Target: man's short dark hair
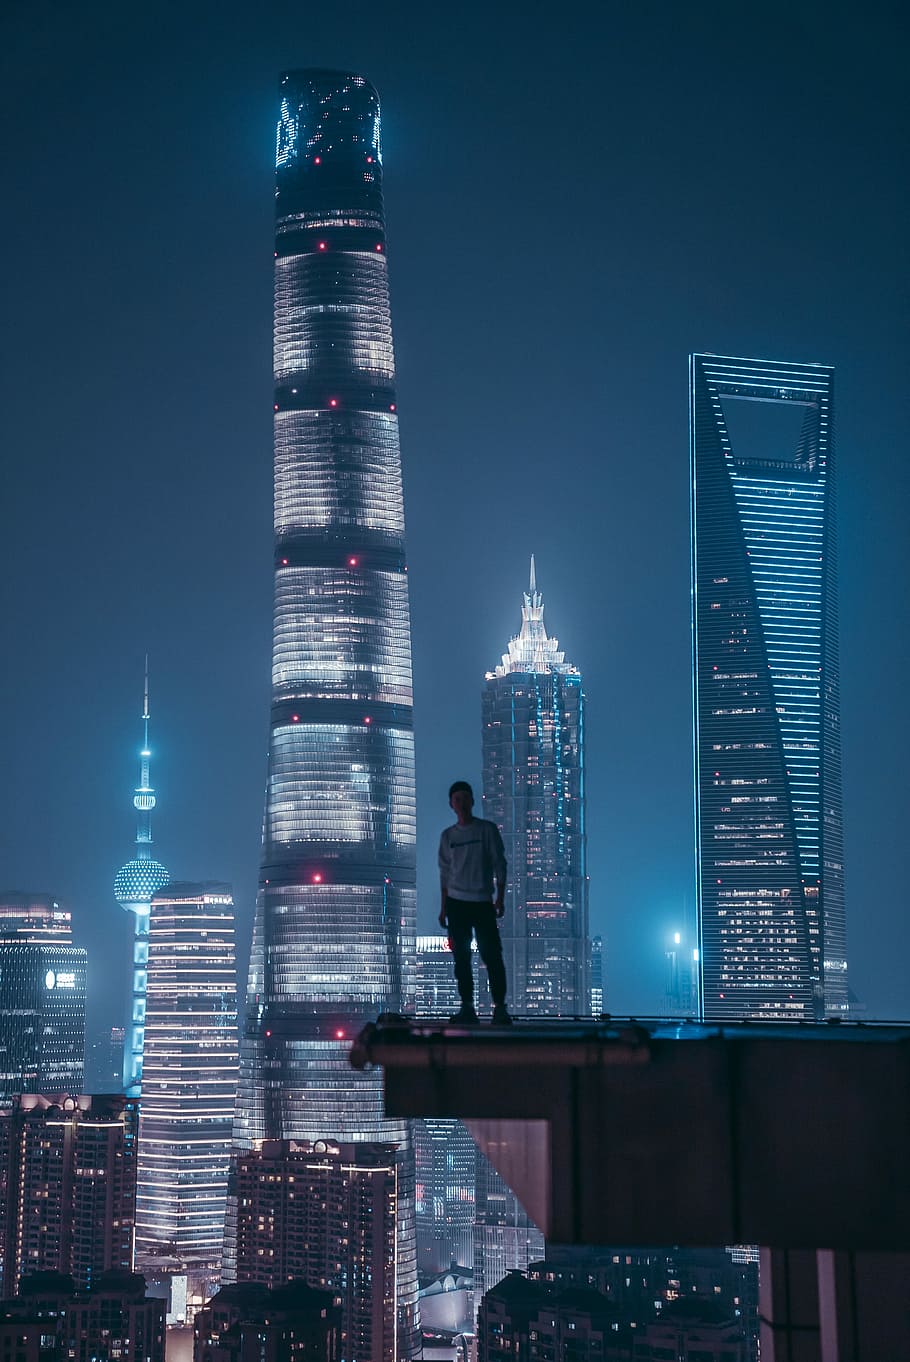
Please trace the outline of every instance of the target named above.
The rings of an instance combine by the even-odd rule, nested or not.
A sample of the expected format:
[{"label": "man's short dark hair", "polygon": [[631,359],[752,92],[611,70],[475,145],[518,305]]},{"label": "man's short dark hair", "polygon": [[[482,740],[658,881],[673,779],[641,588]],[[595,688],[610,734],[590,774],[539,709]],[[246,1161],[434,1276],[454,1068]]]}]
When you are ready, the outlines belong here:
[{"label": "man's short dark hair", "polygon": [[472,787],[468,782],[460,780],[454,782],[449,789],[449,801],[455,793],[461,791],[466,791],[473,801],[474,796]]}]

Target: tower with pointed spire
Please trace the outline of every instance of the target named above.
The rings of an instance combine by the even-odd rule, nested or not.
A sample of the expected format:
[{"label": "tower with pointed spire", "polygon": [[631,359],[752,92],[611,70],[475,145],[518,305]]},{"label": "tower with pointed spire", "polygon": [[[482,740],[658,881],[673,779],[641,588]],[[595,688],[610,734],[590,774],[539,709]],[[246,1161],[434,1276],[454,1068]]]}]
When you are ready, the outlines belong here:
[{"label": "tower with pointed spire", "polygon": [[[499,665],[486,674],[482,700],[483,815],[499,825],[509,866],[505,914],[500,928],[509,986],[509,1006],[518,1016],[557,1017],[590,1013],[587,871],[586,867],[584,738],[585,700],[580,671],[567,662],[557,640],[547,636],[542,595],[537,586],[535,559],[531,556],[529,588],[523,593],[520,632],[511,639]],[[509,1187],[478,1150],[473,1264],[476,1301],[513,1269],[524,1270],[543,1250],[543,1237]]]},{"label": "tower with pointed spire", "polygon": [[123,865],[114,878],[114,897],[121,907],[134,915],[134,937],[131,1010],[124,1051],[124,1084],[127,1094],[138,1096],[141,1084],[145,1021],[150,903],[155,893],[169,883],[170,877],[166,867],[152,857],[151,814],[156,805],[156,796],[150,782],[149,707],[148,662],[146,657],[142,720],[143,726],[143,741],[140,753],[139,782],[134,792],[133,805],[138,815],[135,858]]},{"label": "tower with pointed spire", "polygon": [[506,911],[502,931],[512,1005],[518,1014],[553,1017],[588,1013],[590,1005],[588,982],[588,899],[585,834],[584,742],[585,699],[579,670],[567,662],[556,638],[547,636],[542,595],[537,586],[535,560],[531,555],[529,588],[523,594],[520,632],[511,639],[500,664],[486,676],[483,697],[483,814],[497,823],[503,835],[509,867]]}]

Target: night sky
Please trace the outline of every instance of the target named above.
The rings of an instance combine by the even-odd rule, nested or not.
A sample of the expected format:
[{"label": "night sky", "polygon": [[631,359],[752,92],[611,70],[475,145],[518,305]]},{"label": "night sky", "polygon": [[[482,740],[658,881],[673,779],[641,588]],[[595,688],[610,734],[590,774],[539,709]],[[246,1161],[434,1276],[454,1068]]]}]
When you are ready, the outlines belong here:
[{"label": "night sky", "polygon": [[0,418],[3,433],[0,885],[55,893],[73,910],[77,939],[90,949],[91,1028],[120,1020],[128,982],[130,922],[111,897],[114,872],[132,853],[143,656],[151,655],[156,852],[176,878],[228,879],[234,884],[244,970],[257,874],[268,725],[271,630],[271,319],[274,129],[280,69],[314,64],[360,70],[380,89],[413,623],[422,930],[436,921],[435,848],[452,778],[480,781],[480,687],[516,629],[532,551],[549,627],[584,674],[588,703],[588,817],[592,928],[607,937],[607,1004],[614,1012],[655,1012],[662,988],[664,943],[692,903],[694,889],[690,682],[687,355],[693,349],[836,365],[847,906],[851,984],[874,1017],[910,1016],[907,868],[908,496],[906,118],[901,4],[540,4],[12,4],[0,17],[2,161]]}]

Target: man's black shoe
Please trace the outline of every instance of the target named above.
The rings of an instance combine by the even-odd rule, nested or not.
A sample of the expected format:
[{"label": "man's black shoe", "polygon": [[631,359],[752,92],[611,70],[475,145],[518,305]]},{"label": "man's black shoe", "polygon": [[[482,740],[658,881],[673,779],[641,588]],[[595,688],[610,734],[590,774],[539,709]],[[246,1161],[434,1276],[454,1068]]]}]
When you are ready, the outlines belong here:
[{"label": "man's black shoe", "polygon": [[474,1007],[463,1005],[458,1012],[452,1015],[449,1020],[451,1024],[472,1025],[479,1025],[479,1018]]},{"label": "man's black shoe", "polygon": [[513,1020],[504,1003],[494,1007],[492,1019],[492,1024],[499,1026],[512,1026]]}]

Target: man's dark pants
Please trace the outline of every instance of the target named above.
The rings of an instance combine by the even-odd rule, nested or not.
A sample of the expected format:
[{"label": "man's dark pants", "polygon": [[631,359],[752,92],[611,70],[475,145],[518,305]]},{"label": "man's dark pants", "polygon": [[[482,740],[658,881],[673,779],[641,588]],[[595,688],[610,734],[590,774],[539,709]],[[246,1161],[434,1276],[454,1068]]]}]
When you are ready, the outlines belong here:
[{"label": "man's dark pants", "polygon": [[454,899],[449,896],[446,900],[446,916],[449,938],[454,958],[454,972],[459,993],[463,1006],[474,1008],[474,982],[471,955],[471,937],[475,933],[480,956],[487,969],[491,994],[494,1006],[504,1006],[507,986],[501,941],[497,923],[495,907],[492,902],[472,902]]}]

